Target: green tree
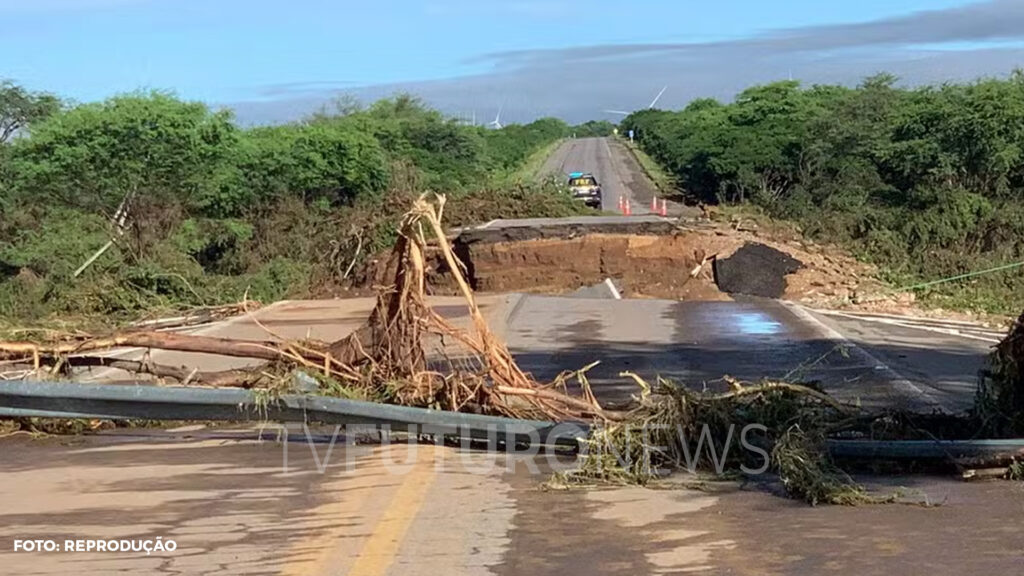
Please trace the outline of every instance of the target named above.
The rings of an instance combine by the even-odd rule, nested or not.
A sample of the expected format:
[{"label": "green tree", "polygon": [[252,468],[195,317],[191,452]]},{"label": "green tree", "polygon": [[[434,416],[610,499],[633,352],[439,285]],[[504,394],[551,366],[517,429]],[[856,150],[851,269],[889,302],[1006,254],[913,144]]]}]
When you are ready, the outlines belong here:
[{"label": "green tree", "polygon": [[16,134],[33,124],[46,118],[57,112],[61,106],[60,100],[51,94],[43,92],[31,92],[8,80],[0,80],[0,145],[6,143]]},{"label": "green tree", "polygon": [[[240,196],[223,188],[231,183],[231,162],[239,131],[232,123],[229,112],[211,112],[204,104],[182,101],[166,93],[154,92],[118,96],[101,103],[82,105],[57,114],[36,125],[31,137],[15,142],[12,154],[16,193],[24,197],[42,197],[52,202],[85,210],[112,213],[126,195],[135,194],[157,197],[196,209],[211,207],[224,212],[220,196]],[[238,210],[248,198],[234,198],[227,211]]]},{"label": "green tree", "polygon": [[386,155],[376,139],[349,123],[323,121],[311,124],[256,128],[243,135],[238,158],[238,182],[227,189],[238,190],[243,197],[234,199],[232,204],[243,203],[247,194],[261,201],[297,196],[307,203],[321,198],[333,203],[348,202],[359,196],[378,193],[386,187],[389,177]]},{"label": "green tree", "polygon": [[612,135],[615,129],[615,125],[607,121],[589,121],[575,126],[571,128],[571,132],[580,138],[587,137],[607,137]]},{"label": "green tree", "polygon": [[[896,78],[885,73],[865,79],[858,87],[816,86],[805,89],[790,81],[748,88],[727,104],[699,99],[680,112],[644,110],[626,117],[623,128],[635,130],[642,148],[673,173],[691,198],[702,201],[754,202],[778,216],[799,220],[807,233],[850,244],[855,251],[902,278],[911,277],[931,279],[1024,258],[1024,237],[1016,218],[1024,207],[1024,73],[1014,72],[1009,78],[909,89],[898,87]],[[971,292],[971,299],[989,307],[1011,301],[1024,305],[1024,278],[1006,274],[943,290]]]}]

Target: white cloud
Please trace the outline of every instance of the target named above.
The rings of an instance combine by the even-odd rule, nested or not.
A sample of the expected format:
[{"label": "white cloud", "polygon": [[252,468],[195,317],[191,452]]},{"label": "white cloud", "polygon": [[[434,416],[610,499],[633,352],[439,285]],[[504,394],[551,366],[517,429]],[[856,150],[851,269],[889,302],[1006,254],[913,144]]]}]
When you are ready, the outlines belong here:
[{"label": "white cloud", "polygon": [[[697,96],[727,100],[750,85],[793,77],[806,83],[855,84],[867,76],[884,71],[895,73],[908,85],[970,80],[985,76],[1003,76],[1024,65],[1024,0],[990,0],[950,9],[926,11],[862,23],[807,27],[723,42],[604,45],[548,50],[529,50],[496,54],[484,59],[495,65],[490,73],[441,80],[356,88],[346,91],[367,101],[402,91],[417,94],[436,107],[452,113],[478,112],[481,117],[492,113],[504,102],[503,120],[525,122],[542,115],[556,115],[575,122],[602,116],[604,109],[635,109],[645,106],[663,85],[670,87],[658,105],[668,108],[680,108]],[[299,110],[312,111],[330,95],[306,93],[302,97],[238,106],[239,117],[253,122],[278,121],[297,117]]]},{"label": "white cloud", "polygon": [[834,50],[869,48],[900,47],[961,42],[986,43],[1024,39],[1024,0],[987,0],[949,9],[921,11],[901,16],[858,23],[827,25],[785,30],[732,41],[702,43],[618,44],[597,45],[555,50],[529,49],[492,54],[485,58],[500,66],[534,65],[539,62],[564,64],[570,62],[631,57],[687,56],[699,58],[730,53],[748,53],[758,55],[792,53],[823,53]]}]

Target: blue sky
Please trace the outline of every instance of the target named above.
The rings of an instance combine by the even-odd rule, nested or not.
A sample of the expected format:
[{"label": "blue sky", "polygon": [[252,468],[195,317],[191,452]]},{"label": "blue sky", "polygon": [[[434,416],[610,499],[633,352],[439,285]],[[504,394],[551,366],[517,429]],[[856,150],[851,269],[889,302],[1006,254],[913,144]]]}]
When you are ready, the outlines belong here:
[{"label": "blue sky", "polygon": [[479,56],[500,51],[618,43],[707,41],[738,38],[766,30],[874,19],[927,8],[940,8],[964,3],[956,0],[865,0],[851,1],[793,0],[782,2],[759,0],[653,0],[641,1],[505,0],[337,1],[315,0],[0,0],[0,20],[4,21],[0,47],[0,75],[86,101],[142,86],[173,89],[187,97],[211,100],[235,100],[261,97],[265,88],[298,83],[346,83],[361,85],[441,78],[486,70],[488,64],[472,61]]},{"label": "blue sky", "polygon": [[[504,53],[528,51],[534,67],[565,56],[564,49],[644,44],[706,44],[714,46],[856,22],[884,22],[927,10],[937,13],[970,4],[962,0],[715,0],[591,0],[382,0],[375,2],[309,0],[0,0],[0,77],[10,78],[31,88],[52,91],[84,102],[139,88],[171,89],[184,97],[219,103],[304,99],[380,85],[419,86],[415,83],[504,74],[523,65]],[[981,45],[969,38],[949,44],[957,52]],[[1005,7],[1018,0],[990,0],[986,3]],[[929,43],[929,49],[942,50],[944,41]]]}]

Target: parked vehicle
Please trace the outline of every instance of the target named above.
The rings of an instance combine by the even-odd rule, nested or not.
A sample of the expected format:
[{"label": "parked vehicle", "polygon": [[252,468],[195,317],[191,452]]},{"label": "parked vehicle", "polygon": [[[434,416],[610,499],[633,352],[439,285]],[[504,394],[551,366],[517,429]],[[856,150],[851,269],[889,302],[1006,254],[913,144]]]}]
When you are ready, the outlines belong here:
[{"label": "parked vehicle", "polygon": [[595,208],[600,208],[602,204],[602,199],[601,188],[595,176],[591,173],[579,172],[574,172],[569,175],[568,186],[574,198],[578,200],[582,200],[587,206]]}]

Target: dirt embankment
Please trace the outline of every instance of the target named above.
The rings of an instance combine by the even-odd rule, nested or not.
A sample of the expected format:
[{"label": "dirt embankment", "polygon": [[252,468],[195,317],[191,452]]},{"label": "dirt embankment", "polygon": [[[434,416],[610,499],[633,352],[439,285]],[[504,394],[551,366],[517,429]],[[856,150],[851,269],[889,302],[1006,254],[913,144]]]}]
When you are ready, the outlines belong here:
[{"label": "dirt embankment", "polygon": [[716,287],[710,275],[710,268],[693,279],[690,274],[709,254],[684,236],[627,235],[623,234],[595,234],[572,238],[546,238],[516,242],[478,243],[459,246],[467,262],[475,289],[496,292],[519,291],[558,294],[601,282],[606,278],[619,279],[625,297],[644,297],[711,300],[727,298]]},{"label": "dirt embankment", "polygon": [[[643,297],[687,300],[730,300],[729,292],[805,300],[850,300],[866,288],[876,290],[877,285],[869,280],[870,270],[850,258],[830,256],[814,246],[793,242],[763,240],[750,233],[724,229],[714,225],[675,226],[669,223],[645,224],[634,230],[621,227],[598,231],[575,229],[530,228],[474,232],[461,235],[455,242],[456,251],[466,264],[469,280],[477,290],[489,292],[521,292],[562,294],[612,278],[621,286],[624,297]],[[443,292],[448,281],[445,267],[435,260],[430,283]],[[715,277],[727,269],[731,282]]]}]

